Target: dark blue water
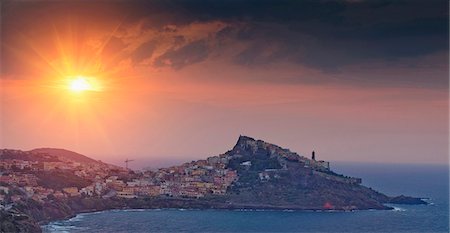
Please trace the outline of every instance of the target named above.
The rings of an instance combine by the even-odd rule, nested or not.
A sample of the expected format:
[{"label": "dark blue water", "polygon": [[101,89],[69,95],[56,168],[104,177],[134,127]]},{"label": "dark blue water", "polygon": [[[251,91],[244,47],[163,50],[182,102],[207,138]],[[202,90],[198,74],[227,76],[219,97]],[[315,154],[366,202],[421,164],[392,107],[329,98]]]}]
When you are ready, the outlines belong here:
[{"label": "dark blue water", "polygon": [[430,198],[431,205],[393,205],[396,210],[382,211],[375,210],[348,212],[318,212],[296,211],[250,211],[216,210],[139,210],[111,211],[83,214],[66,221],[54,222],[44,227],[44,232],[449,232],[449,178],[447,166],[417,165],[393,165],[334,163],[333,169],[344,174],[363,178],[363,184],[390,195],[396,195],[403,194]]}]

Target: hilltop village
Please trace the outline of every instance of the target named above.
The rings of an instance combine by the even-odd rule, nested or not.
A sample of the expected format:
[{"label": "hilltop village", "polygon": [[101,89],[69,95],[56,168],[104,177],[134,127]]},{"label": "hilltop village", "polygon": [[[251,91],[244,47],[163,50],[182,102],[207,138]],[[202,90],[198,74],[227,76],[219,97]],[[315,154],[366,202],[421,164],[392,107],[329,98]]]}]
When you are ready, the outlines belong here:
[{"label": "hilltop village", "polygon": [[[24,199],[30,198],[41,203],[51,198],[88,197],[93,196],[100,196],[104,198],[116,197],[123,198],[133,198],[143,196],[158,196],[163,195],[177,197],[186,197],[199,198],[209,194],[218,195],[223,195],[232,182],[237,179],[237,173],[226,168],[226,159],[222,157],[211,157],[206,160],[195,161],[177,166],[166,168],[162,168],[156,171],[135,172],[127,169],[99,162],[85,163],[66,161],[61,157],[38,153],[4,149],[0,151],[0,202],[4,208]],[[44,161],[33,161],[27,159],[37,157]]]},{"label": "hilltop village", "polygon": [[[16,203],[26,199],[31,199],[42,203],[53,198],[62,199],[74,197],[130,198],[163,196],[174,197],[199,198],[211,195],[225,195],[228,189],[238,178],[237,171],[226,167],[232,157],[226,154],[210,157],[204,160],[193,161],[177,166],[150,171],[137,172],[120,167],[89,159],[80,155],[69,158],[54,152],[46,153],[39,150],[27,151],[4,149],[0,151],[0,208],[10,208]],[[266,144],[267,149],[278,152],[287,159],[299,159],[305,168],[311,166],[321,174],[327,175],[319,171],[329,171],[329,163],[324,161],[316,161],[314,151],[311,160],[288,151],[280,151],[278,147],[271,144]],[[286,164],[279,168],[266,168],[258,172],[259,181],[269,180],[277,177],[277,170],[287,170]],[[240,161],[239,166],[246,170],[253,166],[251,159],[247,161]]]},{"label": "hilltop village", "polygon": [[72,217],[78,213],[121,208],[180,208],[259,209],[331,210],[382,209],[391,209],[384,203],[413,204],[427,204],[422,199],[404,196],[390,197],[362,185],[361,179],[337,174],[331,170],[328,162],[317,159],[314,151],[310,159],[270,143],[244,136],[240,136],[235,146],[223,154],[205,159],[185,163],[181,165],[149,171],[133,171],[129,169],[104,163],[67,150],[46,148],[27,151],[4,149],[0,150],[0,217],[7,219],[0,224],[0,230],[9,231],[21,231],[22,227],[32,231],[39,231],[39,223]]}]

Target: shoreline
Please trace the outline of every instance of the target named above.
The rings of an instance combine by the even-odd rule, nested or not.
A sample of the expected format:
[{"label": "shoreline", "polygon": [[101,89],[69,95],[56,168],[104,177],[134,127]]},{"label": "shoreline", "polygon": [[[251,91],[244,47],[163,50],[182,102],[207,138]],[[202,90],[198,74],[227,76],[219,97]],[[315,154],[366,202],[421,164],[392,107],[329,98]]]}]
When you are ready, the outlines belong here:
[{"label": "shoreline", "polygon": [[123,208],[114,208],[99,210],[88,210],[77,212],[76,214],[65,217],[65,218],[46,221],[39,221],[38,224],[42,228],[56,222],[67,221],[75,218],[79,216],[90,214],[97,214],[106,212],[119,211],[127,211],[132,212],[133,210],[146,211],[162,211],[166,210],[181,211],[231,211],[254,212],[304,212],[327,213],[337,213],[346,213],[368,211],[392,211],[396,209],[396,208],[388,206],[384,209],[376,209],[372,208],[364,209],[354,209],[350,210],[336,209],[313,209],[293,208],[289,209],[283,208],[129,208],[131,207]]},{"label": "shoreline", "polygon": [[[389,202],[382,203],[375,205],[368,204],[364,206],[341,206],[337,205],[330,208],[326,208],[319,205],[272,205],[253,203],[235,203],[225,199],[219,199],[213,196],[199,199],[168,197],[136,198],[131,199],[115,198],[110,198],[106,199],[100,198],[85,198],[79,197],[60,200],[55,200],[48,202],[43,205],[31,202],[25,203],[22,210],[41,228],[54,222],[69,220],[76,217],[81,214],[96,213],[106,211],[161,210],[217,210],[240,211],[275,211],[298,212],[351,212],[362,211],[385,210],[392,210],[396,209],[388,204],[418,204],[411,201],[421,200],[426,198],[415,198],[403,196],[388,199]],[[424,204],[429,204],[425,201]]]},{"label": "shoreline", "polygon": [[[397,202],[387,202],[373,208],[350,208],[340,207],[327,209],[327,208],[312,208],[296,206],[281,206],[265,205],[246,203],[233,203],[221,202],[217,200],[205,199],[174,198],[168,197],[146,198],[124,199],[68,199],[63,202],[70,208],[72,213],[63,217],[60,216],[52,217],[50,215],[48,219],[37,221],[38,225],[45,225],[51,222],[71,219],[75,217],[79,214],[118,210],[177,210],[208,210],[251,211],[293,211],[316,212],[352,212],[359,211],[382,210],[395,210],[389,205],[412,205],[421,204],[430,205],[425,201],[422,203],[413,203],[409,200],[423,200],[429,198],[413,198],[402,196],[397,196]],[[103,204],[93,209],[92,206],[83,206],[79,204],[84,201],[89,201],[94,204]]]}]

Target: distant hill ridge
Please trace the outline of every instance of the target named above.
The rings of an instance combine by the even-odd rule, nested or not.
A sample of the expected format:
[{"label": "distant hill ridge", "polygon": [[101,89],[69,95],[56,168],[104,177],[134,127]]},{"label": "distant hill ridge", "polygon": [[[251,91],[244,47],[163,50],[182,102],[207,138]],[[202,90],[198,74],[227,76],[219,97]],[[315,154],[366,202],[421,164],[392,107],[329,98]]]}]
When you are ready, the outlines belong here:
[{"label": "distant hill ridge", "polygon": [[71,151],[63,149],[53,148],[38,148],[30,151],[30,152],[35,153],[41,153],[59,157],[63,158],[77,162],[84,163],[102,163],[98,161],[81,154]]}]

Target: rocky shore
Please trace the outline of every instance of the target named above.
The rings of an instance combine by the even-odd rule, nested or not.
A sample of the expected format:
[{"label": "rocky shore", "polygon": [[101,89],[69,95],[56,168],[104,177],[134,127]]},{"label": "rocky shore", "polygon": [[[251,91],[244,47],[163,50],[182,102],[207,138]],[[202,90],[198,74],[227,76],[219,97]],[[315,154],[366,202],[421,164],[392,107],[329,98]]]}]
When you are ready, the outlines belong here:
[{"label": "rocky shore", "polygon": [[[1,219],[0,232],[41,232],[40,225],[45,225],[52,221],[64,220],[72,218],[81,213],[93,212],[117,209],[167,209],[171,208],[178,209],[258,209],[284,210],[288,209],[293,210],[324,210],[322,209],[306,208],[294,205],[272,205],[252,203],[245,204],[241,203],[232,203],[212,197],[200,199],[182,198],[156,197],[158,198],[135,198],[131,199],[113,198],[106,199],[100,198],[73,198],[65,200],[56,200],[42,205],[33,201],[24,202],[13,209],[8,211],[0,211],[0,215]],[[402,196],[390,198],[389,203],[400,204],[427,204],[423,200],[417,198]],[[388,210],[393,208],[383,205],[383,207],[377,209],[384,210]],[[344,208],[339,211],[346,211]]]},{"label": "rocky shore", "polygon": [[41,232],[41,229],[37,221],[29,216],[29,215],[24,214],[21,212],[13,210],[10,211],[0,210],[0,232],[6,232],[4,233],[15,232]]}]

